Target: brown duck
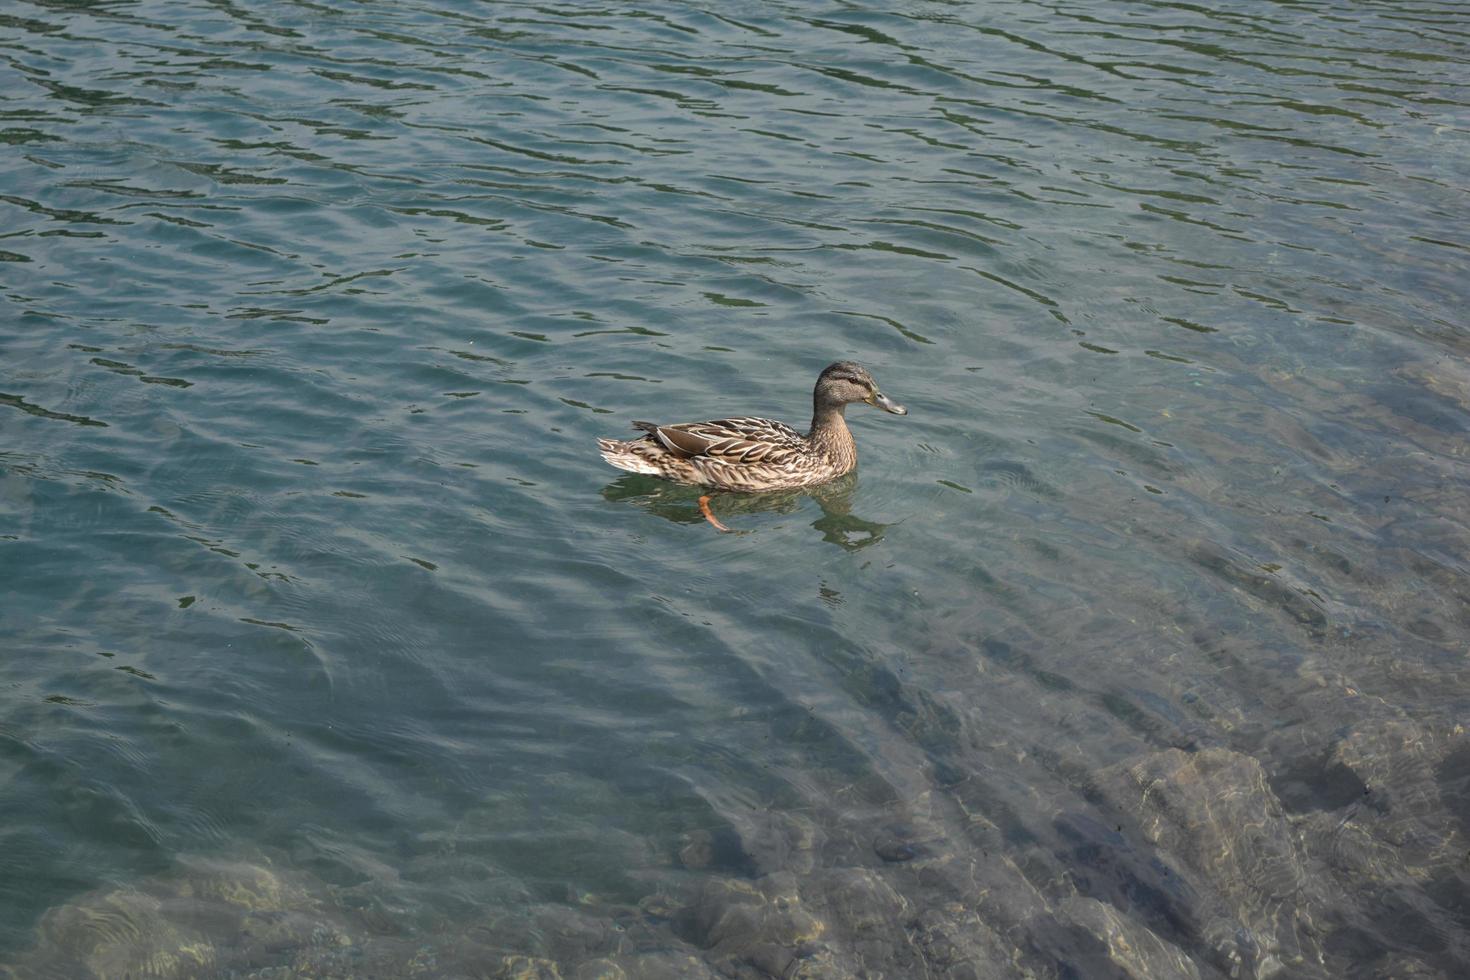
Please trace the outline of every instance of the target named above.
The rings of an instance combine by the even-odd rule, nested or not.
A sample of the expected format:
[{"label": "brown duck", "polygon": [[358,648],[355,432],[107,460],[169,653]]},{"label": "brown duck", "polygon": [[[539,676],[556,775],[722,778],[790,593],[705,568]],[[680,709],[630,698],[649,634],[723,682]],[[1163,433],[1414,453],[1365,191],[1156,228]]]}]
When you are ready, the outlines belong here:
[{"label": "brown duck", "polygon": [[[854,362],[843,361],[828,366],[818,377],[813,393],[814,411],[810,429],[805,435],[779,421],[756,417],[734,417],[703,422],[666,425],[637,421],[632,425],[647,434],[632,440],[598,439],[602,458],[619,469],[727,491],[754,492],[795,489],[823,483],[849,473],[857,463],[857,449],[844,415],[847,404],[861,401],[897,415],[906,415],[908,410],[882,393],[869,371]],[[708,494],[698,500],[705,517],[720,530],[729,530],[710,513]]]}]

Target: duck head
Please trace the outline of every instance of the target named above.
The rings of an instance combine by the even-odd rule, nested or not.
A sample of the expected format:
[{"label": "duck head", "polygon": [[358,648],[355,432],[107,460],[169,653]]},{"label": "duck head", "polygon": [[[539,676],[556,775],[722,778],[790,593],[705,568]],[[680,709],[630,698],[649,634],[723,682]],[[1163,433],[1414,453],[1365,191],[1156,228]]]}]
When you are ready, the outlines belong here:
[{"label": "duck head", "polygon": [[863,402],[895,415],[907,415],[907,409],[884,394],[879,388],[876,381],[864,367],[852,361],[841,361],[832,364],[823,370],[817,381],[814,392],[814,400],[817,410],[837,408],[856,402]]}]

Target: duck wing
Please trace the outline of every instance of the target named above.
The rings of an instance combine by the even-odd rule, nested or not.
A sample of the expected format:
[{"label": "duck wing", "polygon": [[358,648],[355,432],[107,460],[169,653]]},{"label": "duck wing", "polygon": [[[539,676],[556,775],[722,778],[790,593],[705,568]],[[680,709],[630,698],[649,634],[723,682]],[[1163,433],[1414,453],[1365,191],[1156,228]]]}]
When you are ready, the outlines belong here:
[{"label": "duck wing", "polygon": [[684,458],[699,457],[727,463],[764,463],[779,464],[789,461],[807,451],[804,437],[789,426],[778,421],[754,417],[733,417],[703,422],[647,427],[652,434],[668,450]]}]

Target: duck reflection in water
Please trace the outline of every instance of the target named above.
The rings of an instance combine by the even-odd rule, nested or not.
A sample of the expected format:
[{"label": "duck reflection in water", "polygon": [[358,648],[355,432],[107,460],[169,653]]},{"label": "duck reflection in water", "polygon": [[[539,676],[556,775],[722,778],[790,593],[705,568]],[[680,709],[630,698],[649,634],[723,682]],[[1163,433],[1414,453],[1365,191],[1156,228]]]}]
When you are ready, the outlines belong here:
[{"label": "duck reflection in water", "polygon": [[[857,481],[857,473],[850,473],[837,479],[817,486],[796,490],[769,492],[760,494],[716,493],[709,498],[708,506],[726,516],[764,513],[791,514],[800,510],[804,498],[810,498],[818,504],[822,513],[810,526],[821,533],[824,541],[850,551],[856,551],[880,541],[890,524],[868,521],[851,513]],[[639,475],[627,475],[604,487],[602,494],[608,501],[633,501],[650,512],[675,523],[694,524],[706,521],[701,511],[690,505],[706,491],[696,487],[675,485],[661,479]]]}]

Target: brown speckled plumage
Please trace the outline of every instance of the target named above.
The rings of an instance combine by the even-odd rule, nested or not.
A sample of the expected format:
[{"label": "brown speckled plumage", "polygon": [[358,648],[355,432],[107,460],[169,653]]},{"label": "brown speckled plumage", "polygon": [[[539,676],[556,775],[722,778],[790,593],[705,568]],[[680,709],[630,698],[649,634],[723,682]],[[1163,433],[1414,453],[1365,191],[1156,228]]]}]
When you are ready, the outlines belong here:
[{"label": "brown speckled plumage", "polygon": [[813,393],[814,409],[811,429],[804,435],[780,421],[744,416],[702,422],[665,425],[635,421],[634,426],[648,434],[633,440],[598,439],[599,450],[610,464],[621,469],[719,489],[749,492],[798,488],[820,484],[850,472],[857,463],[857,449],[844,415],[846,404],[862,401],[901,416],[906,410],[883,395],[868,371],[853,362],[837,362],[822,371]]}]

